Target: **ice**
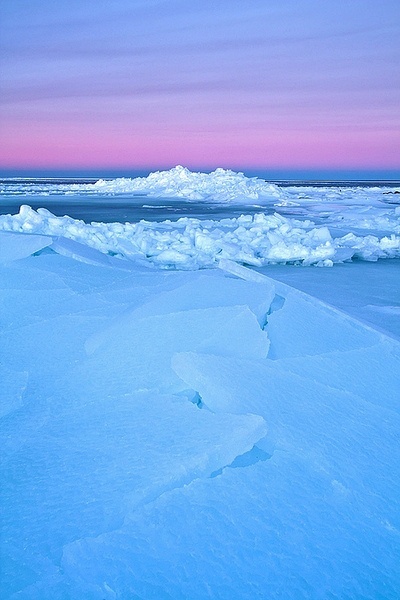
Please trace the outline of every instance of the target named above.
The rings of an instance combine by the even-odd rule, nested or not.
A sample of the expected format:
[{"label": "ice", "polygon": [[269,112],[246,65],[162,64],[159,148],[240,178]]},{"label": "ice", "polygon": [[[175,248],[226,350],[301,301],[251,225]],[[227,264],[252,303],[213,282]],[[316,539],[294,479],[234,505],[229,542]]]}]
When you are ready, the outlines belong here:
[{"label": "ice", "polygon": [[29,256],[52,244],[52,239],[53,238],[41,235],[26,235],[4,231],[0,231],[0,263],[6,263]]},{"label": "ice", "polygon": [[[143,598],[239,599],[360,598],[397,600],[400,593],[399,447],[400,409],[400,343],[354,318],[375,306],[395,320],[398,292],[396,261],[386,261],[387,268],[367,262],[324,269],[272,266],[269,261],[335,261],[348,242],[334,224],[333,204],[355,197],[353,216],[364,214],[366,235],[357,233],[356,246],[366,252],[396,241],[395,222],[399,213],[382,214],[381,192],[373,192],[369,207],[361,206],[367,192],[360,190],[329,200],[329,190],[323,190],[319,201],[315,191],[299,202],[326,204],[328,226],[269,214],[216,221],[183,220],[176,223],[90,224],[23,207],[19,215],[1,217],[1,226],[22,239],[48,235],[52,245],[1,266],[0,397],[2,410],[0,425],[3,530],[1,539],[2,591],[5,598],[92,600]],[[340,299],[335,273],[347,273],[347,267],[360,271],[364,286],[351,274]],[[393,228],[372,241],[369,226]],[[277,280],[284,269],[288,283],[303,282],[304,292]],[[262,272],[242,265],[269,264]],[[182,190],[186,189],[190,176],[182,172]]]},{"label": "ice", "polygon": [[[116,335],[115,330],[120,331],[134,319],[157,315],[165,315],[186,310],[228,306],[247,306],[255,315],[261,327],[265,324],[267,314],[275,294],[273,285],[270,281],[262,280],[263,285],[245,283],[235,278],[222,277],[218,272],[195,274],[191,277],[186,277],[187,282],[172,289],[158,294],[149,301],[134,307],[133,311],[128,311],[116,322],[92,336],[86,343],[86,348],[89,353],[93,352],[103,341],[112,335]],[[246,273],[253,274],[257,279],[257,274],[246,269]]]},{"label": "ice", "polygon": [[395,600],[398,589],[398,531],[389,523],[368,517],[372,502],[363,494],[354,493],[322,470],[312,468],[302,455],[289,457],[284,453],[276,453],[270,460],[242,469],[227,469],[220,477],[197,481],[182,490],[177,490],[159,499],[136,514],[119,530],[95,539],[78,541],[64,550],[63,567],[73,580],[75,591],[85,590],[87,598],[159,597],[200,599],[210,597],[226,600],[233,598],[317,598],[387,598]]},{"label": "ice", "polygon": [[[0,215],[0,230],[56,237],[52,247],[55,251],[84,260],[127,269],[131,268],[130,262],[155,265],[162,268],[173,268],[190,270],[217,266],[221,259],[258,267],[273,264],[293,264],[328,266],[353,259],[372,261],[384,258],[395,258],[400,256],[400,216],[391,208],[362,207],[360,214],[347,221],[336,215],[336,222],[331,217],[328,227],[322,213],[316,216],[324,225],[319,224],[307,218],[297,219],[279,214],[261,213],[217,220],[201,220],[189,217],[182,218],[176,221],[127,223],[87,223],[67,217],[56,217],[44,209],[34,210],[24,204],[17,215]],[[385,217],[376,215],[376,211],[385,213]],[[109,256],[100,258],[99,252]],[[77,244],[87,246],[86,250]]]},{"label": "ice", "polygon": [[276,280],[283,282],[345,312],[356,319],[384,333],[400,340],[400,321],[394,311],[380,310],[380,307],[390,306],[395,307],[400,306],[400,262],[395,258],[375,263],[367,262],[356,262],[337,265],[331,269],[305,269],[294,266],[289,267],[280,265],[276,265],[263,268],[261,272],[275,280],[275,285],[284,296],[286,288],[280,288],[280,284]]},{"label": "ice", "polygon": [[345,389],[362,397],[372,403],[395,411],[400,413],[400,344],[394,343],[389,339],[369,347],[341,352],[337,351],[315,356],[302,356],[277,360],[275,367],[285,372],[291,372],[314,380],[339,389]]},{"label": "ice", "polygon": [[92,264],[129,270],[131,266],[126,260],[115,260],[112,256],[108,256],[97,250],[74,240],[62,237],[58,237],[52,242],[51,247],[56,253],[73,258],[76,260]]},{"label": "ice", "polygon": [[81,540],[64,550],[63,567],[73,580],[72,589],[78,592],[84,590],[87,598],[127,598],[136,596],[150,598],[219,598],[223,599],[284,598],[290,599],[313,598],[320,600],[327,598],[386,598],[395,600],[399,590],[398,555],[398,531],[384,516],[373,518],[369,511],[378,511],[386,500],[364,494],[362,488],[350,489],[302,456],[276,452],[271,459],[246,468],[228,469],[219,477],[197,481],[184,489],[180,489],[162,497],[136,514],[118,530],[95,539]]},{"label": "ice", "polygon": [[[279,361],[231,358],[194,353],[175,355],[173,366],[189,387],[197,390],[205,406],[217,414],[245,414],[249,412],[262,415],[268,425],[270,456],[255,451],[253,461],[235,461],[207,479],[201,478],[182,488],[172,490],[131,514],[121,527],[97,537],[79,540],[65,547],[62,565],[69,578],[70,589],[84,591],[87,598],[163,597],[200,599],[205,597],[232,598],[324,598],[329,597],[396,598],[400,582],[398,563],[400,525],[398,507],[400,457],[397,442],[400,419],[398,413],[373,403],[347,390],[351,375],[351,361],[347,367],[342,390],[317,382],[311,377],[294,374]],[[394,364],[382,362],[380,369],[388,375]],[[366,368],[373,350],[368,348],[369,354],[359,356]],[[394,392],[397,388],[396,377],[386,384]],[[335,365],[334,360],[325,367],[327,372]],[[383,348],[374,348],[376,358]],[[354,371],[354,383],[360,372]]]},{"label": "ice", "polygon": [[342,351],[370,346],[376,344],[381,340],[381,336],[378,332],[364,327],[355,320],[340,312],[325,306],[320,306],[312,298],[300,297],[298,293],[294,291],[286,296],[282,307],[271,314],[268,318],[267,332],[271,341],[271,349],[270,358],[279,358],[302,355],[315,355],[336,350]]},{"label": "ice", "polygon": [[83,397],[65,398],[56,395],[35,409],[41,420],[24,419],[24,413],[7,422],[6,435],[20,435],[23,440],[19,447],[3,454],[3,495],[8,499],[7,514],[3,520],[2,552],[8,562],[14,562],[14,577],[7,580],[7,587],[3,586],[5,596],[53,574],[53,569],[59,565],[64,545],[80,538],[112,530],[121,525],[126,514],[134,508],[145,504],[168,490],[185,485],[195,478],[209,474],[249,449],[266,431],[263,419],[255,416],[216,415],[200,410],[186,399],[148,392],[119,396],[87,399]]},{"label": "ice", "polygon": [[8,369],[0,364],[0,372],[1,390],[2,388],[0,399],[0,418],[15,410],[19,409],[23,404],[23,394],[27,384],[28,376],[26,372],[19,372]]},{"label": "ice", "polygon": [[184,198],[192,200],[210,200],[220,202],[236,202],[246,200],[259,201],[265,198],[276,198],[281,195],[278,187],[257,178],[247,178],[243,174],[220,168],[209,174],[192,172],[184,167],[178,166],[168,171],[159,171],[152,173],[147,178],[138,178],[132,179],[124,178],[111,181],[100,180],[93,186],[97,192],[116,193],[135,193],[148,194],[154,196]]},{"label": "ice", "polygon": [[93,343],[85,346],[89,353],[94,351],[80,366],[73,379],[82,379],[82,385],[92,390],[127,393],[131,390],[147,389],[151,388],[178,391],[182,390],[182,383],[171,370],[170,364],[173,353],[195,348],[207,352],[232,356],[246,356],[250,358],[267,357],[269,343],[267,335],[260,327],[255,315],[245,306],[233,306],[191,310],[136,319],[134,312],[129,318],[123,317],[120,323],[115,323],[105,336],[96,336]]}]

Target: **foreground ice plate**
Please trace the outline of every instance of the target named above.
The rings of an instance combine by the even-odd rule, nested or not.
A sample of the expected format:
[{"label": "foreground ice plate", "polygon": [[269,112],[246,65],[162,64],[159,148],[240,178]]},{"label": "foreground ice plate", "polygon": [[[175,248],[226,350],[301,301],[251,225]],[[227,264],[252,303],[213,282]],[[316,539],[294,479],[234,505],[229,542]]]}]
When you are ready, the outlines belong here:
[{"label": "foreground ice plate", "polygon": [[196,272],[157,271],[131,263],[125,268],[64,243],[65,257],[52,251],[10,262],[1,267],[2,301],[0,344],[3,533],[1,537],[3,598],[58,599],[152,598],[163,599],[345,598],[398,599],[400,591],[399,431],[400,343],[297,290],[232,263],[221,261],[219,270]]}]

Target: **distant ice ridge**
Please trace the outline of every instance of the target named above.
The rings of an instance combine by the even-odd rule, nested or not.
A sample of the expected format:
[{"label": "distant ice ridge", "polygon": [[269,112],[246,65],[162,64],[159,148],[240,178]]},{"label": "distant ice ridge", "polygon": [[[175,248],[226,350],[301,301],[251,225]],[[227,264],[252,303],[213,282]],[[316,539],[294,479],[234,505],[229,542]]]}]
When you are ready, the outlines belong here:
[{"label": "distant ice ridge", "polygon": [[194,172],[180,165],[169,170],[152,172],[146,177],[103,179],[91,183],[62,179],[17,179],[3,180],[0,184],[0,196],[70,195],[99,196],[111,196],[123,194],[176,198],[192,201],[231,203],[246,201],[282,205],[310,206],[316,202],[321,205],[371,205],[381,207],[388,204],[400,204],[393,194],[399,191],[390,186],[341,186],[328,184],[315,186],[309,184],[288,186],[283,187],[266,181],[257,177],[247,177],[243,173],[219,168],[210,173]]},{"label": "distant ice ridge", "polygon": [[[389,233],[360,235],[347,229],[345,235],[331,234],[335,227],[319,226],[309,220],[298,220],[277,214],[271,215],[264,214],[248,215],[218,221],[183,218],[175,222],[167,221],[156,223],[142,221],[138,223],[87,223],[67,217],[56,217],[46,209],[35,210],[23,204],[18,215],[0,216],[0,231],[49,236],[55,241],[45,240],[44,246],[51,246],[57,253],[61,246],[54,238],[67,238],[87,247],[87,261],[93,262],[89,249],[94,249],[104,254],[130,260],[143,259],[163,268],[195,269],[215,266],[220,259],[229,259],[241,264],[260,266],[271,264],[297,263],[305,265],[331,266],[335,263],[355,258],[372,261],[382,258],[400,258],[400,239],[399,230],[400,212],[397,208],[391,222],[384,221],[385,228],[390,226]],[[12,260],[11,238],[3,237],[3,241],[0,245],[0,263]],[[80,254],[80,259],[85,260],[85,253],[74,251],[74,255]],[[372,216],[372,223],[376,226],[376,217]],[[26,254],[38,251],[34,249]],[[63,244],[63,252],[67,252]]]},{"label": "distant ice ridge", "polygon": [[121,178],[110,181],[101,179],[91,186],[98,192],[113,193],[139,193],[154,196],[185,198],[191,200],[211,200],[215,202],[230,202],[235,201],[268,199],[280,197],[282,193],[279,187],[257,178],[248,178],[242,173],[226,170],[219,168],[209,174],[200,172],[192,172],[183,166],[177,166],[167,171],[159,171],[151,173],[148,177],[128,178]]}]

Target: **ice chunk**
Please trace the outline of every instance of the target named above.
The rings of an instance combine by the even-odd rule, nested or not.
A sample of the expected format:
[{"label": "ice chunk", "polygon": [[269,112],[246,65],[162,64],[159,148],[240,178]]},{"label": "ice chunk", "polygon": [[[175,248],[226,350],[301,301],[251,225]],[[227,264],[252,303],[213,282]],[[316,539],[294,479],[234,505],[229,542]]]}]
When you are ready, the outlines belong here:
[{"label": "ice chunk", "polygon": [[12,261],[27,257],[51,245],[53,241],[51,237],[42,235],[31,235],[20,233],[16,233],[4,231],[0,231],[0,263],[8,263]]},{"label": "ice chunk", "polygon": [[[0,216],[0,229],[35,234],[50,235],[57,239],[53,246],[58,252],[97,264],[113,264],[117,267],[129,269],[129,263],[142,264],[155,264],[164,268],[195,269],[214,266],[224,259],[257,267],[273,264],[299,263],[307,265],[331,266],[355,256],[368,261],[400,256],[400,226],[398,217],[392,219],[374,216],[370,225],[384,230],[363,236],[349,231],[339,219],[344,234],[341,238],[337,229],[334,236],[327,226],[318,226],[312,221],[305,219],[300,220],[277,213],[261,213],[218,220],[201,220],[190,217],[181,218],[177,221],[126,223],[87,223],[67,217],[56,217],[44,209],[33,210],[28,206],[21,206],[19,214]],[[113,260],[107,261],[90,252],[86,253],[83,249],[68,243],[65,238],[108,255],[110,259],[116,256],[127,259],[118,263]],[[354,223],[350,219],[350,226],[354,228]]]}]

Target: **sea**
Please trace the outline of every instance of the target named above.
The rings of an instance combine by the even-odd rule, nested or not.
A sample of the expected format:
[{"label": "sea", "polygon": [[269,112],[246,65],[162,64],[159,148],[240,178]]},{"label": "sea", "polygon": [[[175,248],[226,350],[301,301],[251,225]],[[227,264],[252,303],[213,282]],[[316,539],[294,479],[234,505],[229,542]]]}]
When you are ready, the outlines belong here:
[{"label": "sea", "polygon": [[[231,203],[214,202],[210,199],[195,200],[161,195],[156,197],[146,194],[123,192],[106,194],[90,188],[100,179],[87,177],[43,178],[15,178],[0,178],[0,215],[17,214],[21,204],[27,204],[35,210],[45,208],[58,217],[67,216],[89,223],[94,221],[103,223],[124,222],[136,223],[142,220],[154,222],[168,220],[175,221],[183,217],[191,217],[203,220],[212,219],[216,220],[248,214],[253,215],[262,211],[268,214],[277,212],[286,216],[307,217],[309,212],[315,218],[312,205],[302,206],[300,211],[294,204],[277,206],[276,202],[259,204],[247,201]],[[343,197],[349,197],[352,191],[382,188],[395,191],[400,190],[400,180],[346,180],[340,181],[306,180],[267,180],[280,188],[290,190],[293,196],[305,189],[314,191],[330,189],[336,193],[343,193]],[[388,194],[387,203],[400,203],[400,196]],[[104,181],[112,183],[116,179],[104,177]],[[73,188],[81,188],[87,186],[85,190]]]}]

